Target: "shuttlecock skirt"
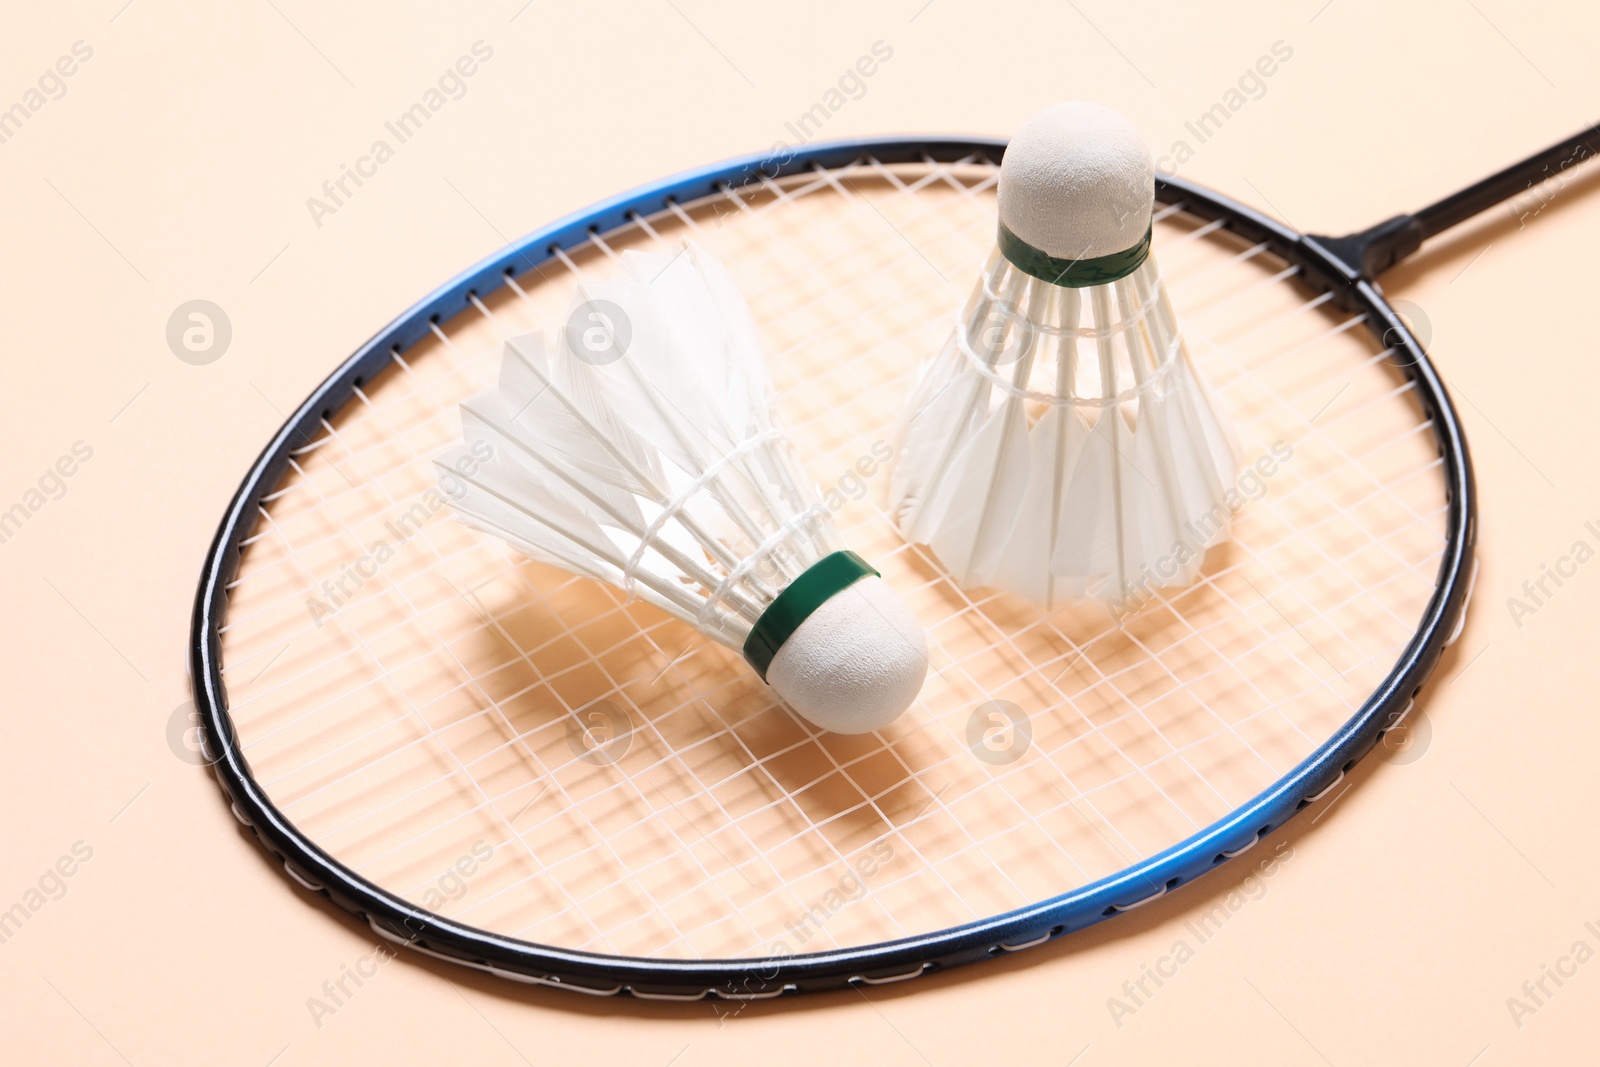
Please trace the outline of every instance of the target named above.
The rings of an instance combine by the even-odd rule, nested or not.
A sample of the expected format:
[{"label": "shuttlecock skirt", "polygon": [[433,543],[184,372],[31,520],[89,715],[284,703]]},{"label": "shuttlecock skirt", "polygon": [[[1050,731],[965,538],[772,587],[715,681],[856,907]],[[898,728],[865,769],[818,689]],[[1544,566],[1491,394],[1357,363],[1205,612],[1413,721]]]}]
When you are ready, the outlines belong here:
[{"label": "shuttlecock skirt", "polygon": [[946,343],[921,373],[900,430],[899,458],[891,488],[894,515],[909,540],[927,545],[962,586],[1006,589],[1047,607],[1085,596],[1117,604],[1140,600],[1160,588],[1185,585],[1197,577],[1205,550],[1228,537],[1238,449],[1228,422],[1191,362],[1152,256],[1114,282],[1078,287],[1053,284],[1020,269],[998,249],[990,256]]},{"label": "shuttlecock skirt", "polygon": [[442,485],[464,522],[504,540],[528,557],[613,584],[742,654],[794,709],[825,729],[856,733],[885,726],[915,699],[926,669],[926,642],[915,620],[867,565],[846,550],[823,502],[767,406],[769,384],[753,319],[729,274],[692,245],[673,257],[626,253],[618,278],[578,288],[564,328],[550,345],[540,333],[507,340],[498,384],[461,404],[463,444],[438,458]]}]

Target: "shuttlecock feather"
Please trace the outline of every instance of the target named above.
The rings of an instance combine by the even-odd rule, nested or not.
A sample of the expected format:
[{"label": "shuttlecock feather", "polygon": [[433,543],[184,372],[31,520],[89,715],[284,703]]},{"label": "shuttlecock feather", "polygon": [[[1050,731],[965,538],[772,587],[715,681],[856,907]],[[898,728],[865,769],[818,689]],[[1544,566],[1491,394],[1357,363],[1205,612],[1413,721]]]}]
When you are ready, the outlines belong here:
[{"label": "shuttlecock feather", "polygon": [[1228,421],[1191,362],[1150,248],[1155,176],[1148,150],[1132,123],[1099,104],[1070,103],[1053,106],[1025,123],[1006,149],[1000,172],[998,239],[943,349],[922,370],[904,418],[891,490],[894,515],[908,539],[928,545],[960,584],[1010,590],[1047,607],[1084,595],[1120,605],[1196,579],[1205,549],[1229,537],[1238,448]]},{"label": "shuttlecock feather", "polygon": [[437,459],[442,487],[466,523],[501,538],[528,557],[618,586],[740,652],[793,709],[823,729],[852,734],[877,729],[896,718],[919,693],[927,663],[926,638],[912,613],[873,570],[845,547],[813,484],[806,480],[766,404],[770,386],[754,322],[728,271],[700,250],[688,245],[674,257],[624,252],[621,277],[579,287],[567,327],[550,344],[537,332],[506,341],[498,384],[460,405],[464,443]]}]

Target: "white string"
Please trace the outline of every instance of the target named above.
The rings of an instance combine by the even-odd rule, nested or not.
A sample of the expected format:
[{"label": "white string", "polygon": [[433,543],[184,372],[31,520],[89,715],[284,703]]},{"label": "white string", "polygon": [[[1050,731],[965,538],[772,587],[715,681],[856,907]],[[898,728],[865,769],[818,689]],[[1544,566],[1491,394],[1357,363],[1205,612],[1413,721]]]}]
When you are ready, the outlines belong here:
[{"label": "white string", "polygon": [[693,497],[718,477],[724,468],[739,461],[759,447],[782,438],[782,434],[776,430],[769,430],[746,439],[715,460],[682,491],[669,501],[658,516],[646,527],[640,537],[639,544],[622,569],[623,589],[634,596],[635,571],[647,550],[653,546],[656,537],[668,522],[674,519]]}]

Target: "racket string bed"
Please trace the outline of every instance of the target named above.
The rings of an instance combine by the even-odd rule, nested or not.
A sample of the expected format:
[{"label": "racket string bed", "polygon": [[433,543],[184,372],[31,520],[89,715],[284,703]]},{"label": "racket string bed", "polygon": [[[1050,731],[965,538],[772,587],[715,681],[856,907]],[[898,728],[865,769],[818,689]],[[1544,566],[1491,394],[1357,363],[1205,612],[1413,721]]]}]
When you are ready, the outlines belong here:
[{"label": "racket string bed", "polygon": [[[1368,695],[1431,655],[1410,650],[1459,557],[1458,458],[1435,446],[1459,432],[1411,346],[1376,343],[1374,308],[1338,294],[1284,232],[1202,191],[1168,181],[1154,219],[1164,285],[1183,318],[1191,353],[1235,411],[1253,458],[1286,441],[1293,456],[1236,515],[1237,542],[1212,554],[1193,588],[1159,590],[1125,617],[1088,604],[1038,612],[1007,596],[956,587],[923,549],[900,542],[868,463],[958,287],[992,242],[997,147],[884,143],[848,155],[820,148],[770,169],[748,163],[662,186],[531,239],[474,274],[455,296],[399,319],[285,437],[227,533],[238,563],[217,569],[198,676],[215,677],[208,724],[229,721],[219,773],[237,814],[277,852],[294,878],[357,911],[383,936],[505,978],[591,992],[692,999],[899,980],[976,956],[1020,950],[1145,902],[1247,848],[1341,778],[1354,751],[1340,736],[1378,713]],[[457,402],[490,382],[501,342],[560,320],[565,295],[619,270],[629,249],[674,254],[688,238],[734,267],[762,331],[780,412],[806,475],[828,490],[833,521],[913,603],[929,633],[930,681],[914,710],[881,734],[846,739],[805,729],[722,648],[590,581],[556,573],[436,516],[427,459],[454,434]],[[1013,751],[994,753],[973,732],[985,707],[1016,707],[1032,731]],[[494,858],[468,881],[456,860],[480,845]],[[593,738],[584,723],[610,714],[619,737]]]}]

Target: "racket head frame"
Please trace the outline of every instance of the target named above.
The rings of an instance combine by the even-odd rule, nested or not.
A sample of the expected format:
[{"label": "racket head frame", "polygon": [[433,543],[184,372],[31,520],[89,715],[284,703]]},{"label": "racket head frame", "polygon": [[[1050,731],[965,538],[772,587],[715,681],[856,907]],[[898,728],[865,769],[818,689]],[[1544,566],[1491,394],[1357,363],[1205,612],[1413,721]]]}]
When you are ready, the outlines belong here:
[{"label": "racket head frame", "polygon": [[204,562],[192,617],[190,668],[205,755],[235,815],[296,883],[362,920],[386,941],[510,980],[588,993],[677,1000],[762,998],[797,992],[893,982],[1034,946],[1141,906],[1246,852],[1331,788],[1405,716],[1445,650],[1459,634],[1473,579],[1477,500],[1469,449],[1455,409],[1433,363],[1376,283],[1322,238],[1306,236],[1231,199],[1175,176],[1157,175],[1156,199],[1267,249],[1299,270],[1299,279],[1350,313],[1366,315],[1365,326],[1392,352],[1390,360],[1411,382],[1438,449],[1447,498],[1444,547],[1434,587],[1417,631],[1382,682],[1340,729],[1279,780],[1232,813],[1134,866],[1029,906],[932,933],[865,946],[765,959],[660,959],[613,956],[537,944],[484,931],[429,912],[344,868],[285,817],[255,778],[232,726],[222,676],[220,631],[227,611],[227,587],[239,571],[240,549],[296,450],[313,442],[325,422],[434,328],[524,273],[630,221],[726,191],[870,158],[884,164],[1001,161],[1005,139],[901,137],[837,141],[738,158],[650,183],[559,219],[471,267],[415,304],[356,351],[305,400],[262,450],[229,505]]}]

